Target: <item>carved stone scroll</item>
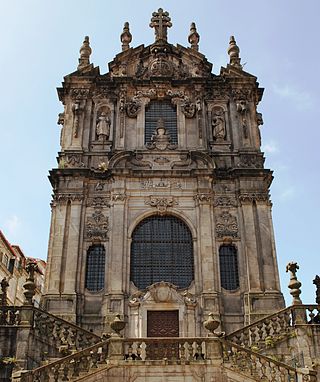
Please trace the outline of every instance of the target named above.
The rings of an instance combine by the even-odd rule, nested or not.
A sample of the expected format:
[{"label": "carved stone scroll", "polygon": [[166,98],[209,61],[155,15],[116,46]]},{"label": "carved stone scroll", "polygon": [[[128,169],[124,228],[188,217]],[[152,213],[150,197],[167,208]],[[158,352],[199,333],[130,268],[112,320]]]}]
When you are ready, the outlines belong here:
[{"label": "carved stone scroll", "polygon": [[223,211],[217,218],[216,229],[216,233],[218,238],[229,237],[237,238],[238,236],[238,228],[237,219],[236,217],[231,215],[228,211]]}]

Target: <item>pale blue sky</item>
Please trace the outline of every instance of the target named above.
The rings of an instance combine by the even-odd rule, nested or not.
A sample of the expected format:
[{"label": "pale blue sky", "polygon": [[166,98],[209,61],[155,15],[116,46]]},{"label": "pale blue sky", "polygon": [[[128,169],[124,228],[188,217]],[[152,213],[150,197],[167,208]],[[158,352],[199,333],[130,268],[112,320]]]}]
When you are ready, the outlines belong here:
[{"label": "pale blue sky", "polygon": [[312,281],[316,273],[320,274],[318,239],[320,235],[319,212],[319,170],[318,147],[320,138],[318,117],[319,97],[319,24],[320,0],[244,0],[240,1],[210,0],[185,1],[179,0],[93,1],[73,0],[1,0],[0,32],[2,87],[0,96],[2,185],[0,189],[0,227],[11,243],[20,245],[27,256],[46,258],[49,231],[51,187],[47,178],[48,170],[56,165],[56,155],[59,149],[59,127],[56,123],[58,113],[63,110],[54,89],[62,83],[63,76],[75,70],[78,62],[78,52],[85,35],[89,35],[93,51],[92,61],[103,73],[107,71],[107,65],[121,49],[119,38],[124,22],[129,21],[133,40],[131,45],[150,44],[153,40],[153,31],[148,27],[152,11],[162,7],[169,12],[174,26],[169,31],[169,42],[186,45],[191,21],[195,21],[200,35],[200,50],[214,65],[213,73],[217,73],[228,60],[227,51],[229,35],[235,35],[245,70],[257,76],[261,86],[265,88],[264,98],[258,109],[263,113],[264,123],[262,130],[263,147],[266,154],[266,166],[274,170],[275,179],[271,191],[276,242],[283,290],[288,303],[292,301],[287,292],[288,275],[284,272],[286,263],[293,260],[300,264],[299,278],[303,284],[302,298],[305,303],[314,303],[314,287]]}]

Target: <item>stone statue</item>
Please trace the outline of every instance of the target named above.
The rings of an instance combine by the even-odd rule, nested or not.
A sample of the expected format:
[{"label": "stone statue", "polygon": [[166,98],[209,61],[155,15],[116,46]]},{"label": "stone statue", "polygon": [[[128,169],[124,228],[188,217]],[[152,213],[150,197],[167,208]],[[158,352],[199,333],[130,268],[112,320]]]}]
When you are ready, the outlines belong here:
[{"label": "stone statue", "polygon": [[97,118],[97,122],[96,131],[98,138],[99,141],[108,140],[110,135],[110,128],[111,122],[109,117],[105,112],[101,112],[100,116]]},{"label": "stone statue", "polygon": [[6,306],[7,304],[7,290],[9,286],[9,284],[5,276],[0,283],[1,287],[1,306]]},{"label": "stone statue", "polygon": [[213,111],[211,125],[212,123],[212,133],[214,140],[221,141],[225,139],[226,133],[225,123],[224,112],[222,108],[217,108]]}]

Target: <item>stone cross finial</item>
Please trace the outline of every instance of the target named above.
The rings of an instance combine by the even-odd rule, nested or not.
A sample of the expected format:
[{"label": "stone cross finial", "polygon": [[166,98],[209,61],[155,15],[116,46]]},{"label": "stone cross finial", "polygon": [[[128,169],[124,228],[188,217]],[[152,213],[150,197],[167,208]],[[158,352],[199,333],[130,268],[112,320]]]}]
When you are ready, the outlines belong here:
[{"label": "stone cross finial", "polygon": [[90,65],[90,56],[92,52],[92,50],[90,46],[89,37],[90,36],[85,36],[83,43],[79,51],[80,55],[79,61],[78,70],[80,70]]},{"label": "stone cross finial", "polygon": [[287,264],[286,268],[286,272],[290,272],[290,280],[288,286],[289,289],[291,289],[290,293],[293,297],[293,300],[292,305],[297,305],[302,304],[302,302],[299,296],[300,296],[301,292],[300,288],[302,284],[301,283],[298,279],[297,280],[296,273],[299,268],[298,264],[295,262],[291,262]]},{"label": "stone cross finial", "polygon": [[0,283],[1,287],[1,306],[6,306],[7,304],[7,290],[9,286],[9,284],[5,276]]},{"label": "stone cross finial", "polygon": [[130,44],[132,40],[132,36],[130,32],[129,25],[128,21],[127,23],[126,21],[123,28],[123,31],[120,37],[120,38],[122,45],[122,51],[124,51],[130,48]]},{"label": "stone cross finial", "polygon": [[149,24],[151,28],[155,28],[155,40],[158,41],[167,41],[167,28],[169,28],[172,26],[171,19],[169,16],[169,13],[165,11],[164,12],[162,8],[159,8],[157,12],[153,12],[150,24]]},{"label": "stone cross finial", "polygon": [[230,39],[228,51],[228,54],[230,58],[230,65],[231,65],[239,69],[242,69],[242,65],[240,63],[241,60],[239,55],[240,51],[240,50],[236,43],[234,36],[231,36]]},{"label": "stone cross finial", "polygon": [[320,277],[317,275],[316,274],[314,281],[313,279],[313,284],[317,285],[316,286],[316,302],[319,306],[320,304]]},{"label": "stone cross finial", "polygon": [[191,45],[191,48],[197,51],[199,50],[199,44],[200,36],[198,32],[197,31],[196,26],[194,22],[192,22],[190,28],[190,32],[188,37],[188,41]]}]

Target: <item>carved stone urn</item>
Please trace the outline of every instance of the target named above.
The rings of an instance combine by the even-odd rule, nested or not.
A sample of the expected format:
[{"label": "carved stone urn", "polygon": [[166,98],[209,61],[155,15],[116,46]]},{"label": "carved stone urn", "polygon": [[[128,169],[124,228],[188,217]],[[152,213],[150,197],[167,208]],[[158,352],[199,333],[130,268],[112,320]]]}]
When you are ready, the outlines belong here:
[{"label": "carved stone urn", "polygon": [[214,315],[213,313],[209,313],[209,317],[208,318],[203,324],[205,328],[213,334],[215,334],[214,332],[219,326],[221,321],[214,319]]},{"label": "carved stone urn", "polygon": [[117,314],[114,319],[110,324],[111,329],[115,331],[118,336],[120,336],[120,332],[124,329],[125,325],[125,321],[120,318],[120,314]]}]

